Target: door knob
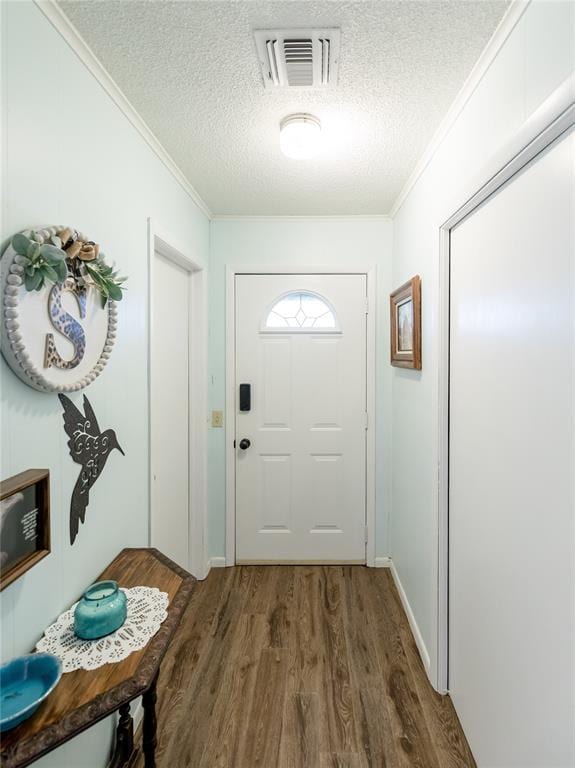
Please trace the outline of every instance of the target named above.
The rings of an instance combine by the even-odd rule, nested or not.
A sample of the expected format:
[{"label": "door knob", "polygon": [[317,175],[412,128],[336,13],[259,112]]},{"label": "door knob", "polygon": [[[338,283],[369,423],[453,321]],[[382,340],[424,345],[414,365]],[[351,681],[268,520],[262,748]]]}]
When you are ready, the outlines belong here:
[{"label": "door knob", "polygon": [[249,439],[245,438],[244,438],[240,441],[239,446],[241,450],[246,450],[250,447],[251,443]]}]

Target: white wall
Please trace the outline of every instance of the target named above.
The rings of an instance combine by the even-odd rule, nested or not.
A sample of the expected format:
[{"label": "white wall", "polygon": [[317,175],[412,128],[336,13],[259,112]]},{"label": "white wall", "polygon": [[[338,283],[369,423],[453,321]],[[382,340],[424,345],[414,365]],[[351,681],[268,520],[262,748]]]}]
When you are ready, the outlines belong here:
[{"label": "white wall", "polygon": [[[225,410],[225,266],[230,265],[334,265],[373,264],[377,266],[377,316],[376,449],[377,457],[376,498],[376,556],[388,556],[387,520],[390,492],[387,470],[391,460],[391,411],[390,372],[388,364],[388,295],[390,291],[392,237],[392,222],[384,218],[355,217],[343,218],[246,218],[214,220],[211,225],[209,311],[209,395],[210,409]],[[225,556],[225,429],[210,429],[208,459],[209,487],[209,552],[212,557]]]},{"label": "white wall", "polygon": [[[102,428],[113,427],[127,456],[114,452],[92,492],[86,519],[72,548],[69,542],[68,524],[70,496],[79,469],[69,456],[58,397],[37,392],[18,380],[2,360],[0,368],[2,438],[0,475],[5,478],[30,467],[49,467],[51,476],[52,554],[1,593],[2,659],[30,650],[46,625],[69,605],[123,547],[146,545],[148,536],[147,449],[147,217],[153,217],[200,260],[207,264],[210,223],[32,2],[2,2],[3,145],[1,238],[4,242],[15,232],[34,225],[67,223],[90,234],[129,277],[125,299],[120,303],[118,341],[109,363],[99,379],[86,390]],[[111,723],[103,723],[37,764],[47,768],[104,766],[109,748]],[[81,404],[81,393],[71,398]]]},{"label": "white wall", "polygon": [[394,220],[393,285],[399,285],[418,272],[422,278],[422,322],[423,368],[421,372],[394,369],[392,375],[393,431],[391,554],[431,660],[431,675],[434,679],[437,654],[437,622],[438,502],[437,489],[438,455],[438,317],[439,227],[462,201],[461,194],[491,156],[510,139],[528,117],[573,70],[575,52],[575,3],[533,0],[523,15],[435,155],[407,197]]}]

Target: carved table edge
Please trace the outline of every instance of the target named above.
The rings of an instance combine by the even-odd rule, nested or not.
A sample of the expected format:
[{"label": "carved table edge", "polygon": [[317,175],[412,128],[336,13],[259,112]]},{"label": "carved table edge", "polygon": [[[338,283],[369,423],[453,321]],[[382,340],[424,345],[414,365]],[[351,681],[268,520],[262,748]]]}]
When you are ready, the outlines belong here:
[{"label": "carved table edge", "polygon": [[152,548],[125,548],[120,552],[143,551],[153,554],[157,559],[176,573],[183,580],[170,604],[170,611],[158,631],[150,640],[147,646],[147,653],[132,677],[83,705],[25,742],[18,742],[8,750],[0,752],[0,768],[23,768],[108,716],[112,715],[123,704],[128,703],[145,692],[154,680],[170,640],[177,628],[197,581],[194,577],[156,549]]},{"label": "carved table edge", "polygon": [[120,552],[127,552],[138,551],[147,552],[154,555],[160,562],[168,567],[179,576],[183,581],[192,580],[193,584],[198,581],[191,574],[165,555],[157,549],[152,547],[147,548],[143,547],[139,548],[125,548]]}]

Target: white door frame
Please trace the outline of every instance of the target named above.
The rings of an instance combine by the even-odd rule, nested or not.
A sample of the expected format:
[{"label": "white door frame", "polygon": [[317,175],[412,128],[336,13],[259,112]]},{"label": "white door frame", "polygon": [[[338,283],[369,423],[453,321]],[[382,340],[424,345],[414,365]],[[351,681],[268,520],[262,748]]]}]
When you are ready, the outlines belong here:
[{"label": "white door frame", "polygon": [[190,463],[189,474],[189,558],[188,569],[197,579],[204,579],[209,571],[207,553],[207,471],[206,466],[207,428],[207,283],[205,267],[170,235],[163,230],[154,219],[148,218],[148,382],[149,434],[149,524],[148,539],[151,546],[152,498],[152,480],[155,462],[152,404],[152,375],[153,357],[151,333],[154,321],[154,257],[156,252],[188,272],[190,294],[189,343],[189,438]]},{"label": "white door frame", "polygon": [[469,188],[468,193],[460,198],[460,204],[440,227],[439,276],[439,435],[438,458],[438,610],[436,674],[434,684],[438,691],[446,693],[449,689],[448,665],[449,661],[448,613],[449,605],[449,393],[450,309],[450,248],[451,230],[559,137],[575,125],[575,75],[566,80],[528,119],[509,142],[490,161]]},{"label": "white door frame", "polygon": [[235,565],[236,519],[236,451],[234,447],[236,403],[236,365],[235,278],[237,274],[284,274],[288,275],[309,274],[313,275],[332,274],[357,274],[366,276],[368,306],[366,348],[366,371],[368,426],[366,434],[366,521],[367,528],[366,561],[367,566],[375,567],[375,502],[376,436],[375,392],[376,364],[375,360],[376,310],[376,265],[360,265],[356,262],[346,267],[318,266],[272,266],[266,265],[226,266],[226,566]]}]

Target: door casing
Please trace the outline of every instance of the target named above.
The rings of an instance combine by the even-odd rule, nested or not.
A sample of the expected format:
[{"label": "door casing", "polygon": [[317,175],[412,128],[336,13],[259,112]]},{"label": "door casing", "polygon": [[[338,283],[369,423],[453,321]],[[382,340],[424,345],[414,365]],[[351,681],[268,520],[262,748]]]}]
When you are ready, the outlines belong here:
[{"label": "door casing", "polygon": [[460,198],[460,204],[440,227],[439,272],[439,286],[438,447],[438,499],[437,622],[437,656],[431,660],[431,682],[440,693],[449,692],[449,633],[448,628],[449,612],[449,391],[450,311],[450,250],[451,230],[563,134],[575,126],[575,74],[567,79],[521,127],[515,135],[488,163]]},{"label": "door casing", "polygon": [[309,274],[357,274],[366,276],[367,282],[368,311],[367,315],[366,370],[368,425],[366,433],[366,519],[367,526],[366,565],[375,567],[375,479],[376,457],[375,351],[376,315],[376,290],[377,268],[372,264],[359,266],[357,262],[346,267],[317,266],[309,267],[294,265],[287,266],[251,265],[226,265],[226,473],[226,566],[235,566],[236,510],[236,475],[235,470],[236,452],[234,446],[235,435],[236,385],[236,368],[235,341],[236,335],[235,312],[235,275],[240,274],[284,274],[288,275]]},{"label": "door casing", "polygon": [[152,481],[157,452],[154,443],[152,408],[152,372],[153,360],[151,331],[153,323],[154,259],[157,252],[186,271],[189,282],[191,303],[189,345],[189,487],[189,540],[188,544],[189,558],[188,570],[198,579],[205,579],[209,570],[207,552],[207,471],[206,466],[207,428],[207,353],[206,349],[207,333],[207,290],[206,271],[203,265],[195,258],[155,221],[148,218],[148,340],[149,466],[149,524],[148,541],[151,546],[152,496]]}]

